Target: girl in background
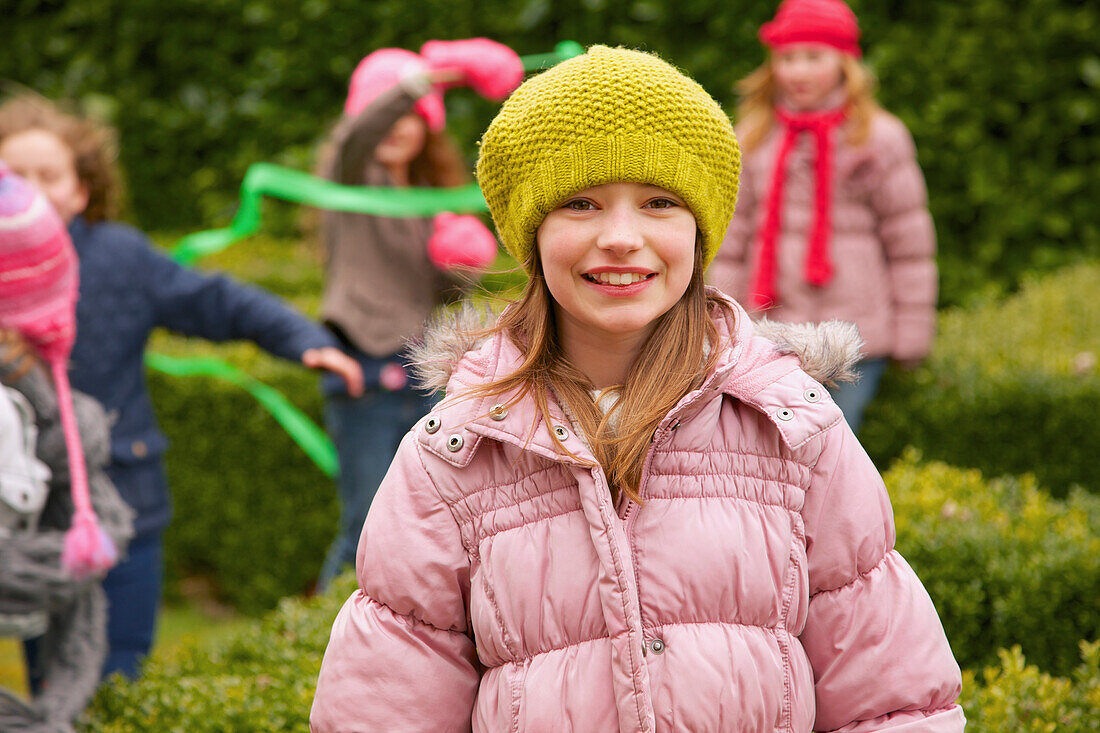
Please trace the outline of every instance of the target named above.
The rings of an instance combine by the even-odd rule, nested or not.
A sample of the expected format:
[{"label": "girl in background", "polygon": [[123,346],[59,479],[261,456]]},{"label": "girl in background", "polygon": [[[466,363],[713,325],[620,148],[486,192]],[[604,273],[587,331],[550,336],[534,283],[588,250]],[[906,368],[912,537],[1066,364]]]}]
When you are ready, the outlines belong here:
[{"label": "girl in background", "polygon": [[[597,46],[524,83],[506,102],[482,138],[477,174],[503,244],[531,276],[524,293],[485,331],[445,322],[428,336],[416,362],[440,372],[427,382],[447,395],[404,439],[368,515],[359,544],[358,587],[335,619],[311,711],[311,730],[492,731],[897,731],[939,733],[963,731],[959,672],[928,594],[894,547],[893,518],[883,482],[819,381],[839,378],[854,359],[853,329],[843,324],[772,332],[779,343],[760,337],[742,307],[704,284],[703,273],[717,251],[733,211],[740,162],[737,142],[727,116],[702,88],[651,54]],[[801,363],[791,352],[792,335],[818,358]]]},{"label": "girl in background", "polygon": [[[349,395],[340,380],[323,379],[327,426],[339,453],[340,524],[321,571],[319,587],[323,589],[344,567],[354,563],[358,539],[369,505],[404,434],[430,408],[431,400],[417,392],[406,377],[406,343],[421,338],[425,322],[436,307],[460,296],[465,286],[493,262],[497,249],[494,237],[475,217],[446,214],[422,218],[397,218],[325,210],[320,221],[327,257],[322,316],[345,350],[363,369],[367,387],[361,396]],[[446,130],[442,89],[461,82],[490,99],[503,99],[523,78],[522,63],[512,50],[485,39],[427,42],[420,53],[394,48],[376,50],[362,60],[352,76],[344,113],[321,149],[319,175],[345,185],[395,187],[454,187],[468,182],[467,164]]]},{"label": "girl in background", "polygon": [[225,278],[185,269],[156,249],[140,231],[111,220],[119,192],[112,133],[91,121],[66,113],[40,98],[19,97],[0,105],[0,159],[44,193],[66,224],[79,260],[79,298],[76,311],[77,333],[71,356],[69,374],[73,387],[97,399],[111,418],[110,463],[106,470],[123,498],[135,510],[134,535],[127,559],[109,572],[104,581],[109,607],[108,629],[109,649],[103,674],[118,671],[133,678],[152,644],[162,587],[162,535],[170,517],[170,503],[162,456],[168,443],[158,428],[146,385],[143,355],[150,333],[158,327],[217,341],[246,339],[278,356],[341,374],[353,393],[361,389],[362,376],[357,364],[340,352],[330,334],[268,294]]},{"label": "girl in background", "polygon": [[873,75],[861,61],[858,21],[843,0],[783,0],[774,20],[761,27],[760,38],[770,51],[768,61],[739,83],[738,136],[744,149],[742,183],[736,213],[708,279],[746,305],[754,316],[788,322],[840,320],[855,322],[865,343],[858,382],[832,390],[852,429],[858,432],[864,408],[872,400],[889,359],[912,368],[928,354],[934,334],[937,281],[934,226],[927,205],[927,194],[911,136],[901,121],[881,109],[873,99]]}]

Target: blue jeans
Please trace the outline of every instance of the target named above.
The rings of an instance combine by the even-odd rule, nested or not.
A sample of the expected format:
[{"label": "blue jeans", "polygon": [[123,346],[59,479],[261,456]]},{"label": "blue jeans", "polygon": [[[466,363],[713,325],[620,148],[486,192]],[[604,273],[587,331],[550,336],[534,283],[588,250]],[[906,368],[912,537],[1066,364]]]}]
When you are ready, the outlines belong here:
[{"label": "blue jeans", "polygon": [[138,677],[141,663],[148,655],[152,646],[163,587],[163,534],[159,531],[136,539],[129,546],[127,559],[111,570],[102,583],[108,599],[108,654],[104,664],[103,677],[118,671],[130,679]]},{"label": "blue jeans", "polygon": [[408,388],[391,392],[380,387],[368,388],[362,397],[352,398],[342,395],[330,395],[326,403],[325,414],[327,428],[337,448],[340,473],[337,481],[341,508],[338,533],[327,554],[318,581],[318,589],[323,591],[348,563],[354,565],[359,538],[367,512],[379,485],[386,473],[402,439],[416,421],[431,409],[432,400]]},{"label": "blue jeans", "polygon": [[884,357],[861,360],[854,369],[859,379],[853,383],[845,383],[830,389],[830,393],[836,403],[841,409],[852,431],[857,434],[861,425],[864,410],[874,397],[877,392],[880,381],[888,364],[888,359]]}]

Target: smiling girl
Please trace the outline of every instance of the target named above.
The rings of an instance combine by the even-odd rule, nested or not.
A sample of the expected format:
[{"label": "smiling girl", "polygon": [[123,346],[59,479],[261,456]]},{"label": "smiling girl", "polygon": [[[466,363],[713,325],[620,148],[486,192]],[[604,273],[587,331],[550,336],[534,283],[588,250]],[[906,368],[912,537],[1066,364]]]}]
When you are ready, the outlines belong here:
[{"label": "smiling girl", "polygon": [[[913,572],[893,548],[893,521],[884,484],[821,384],[850,367],[855,348],[824,349],[852,331],[837,324],[757,335],[743,308],[702,282],[733,211],[740,151],[728,119],[701,87],[649,53],[598,46],[526,82],[506,102],[482,139],[477,175],[503,243],[531,275],[525,291],[487,330],[446,323],[431,333],[419,355],[429,387],[446,386],[446,398],[406,436],[372,505],[359,543],[357,588],[334,622],[311,713],[312,730],[491,731],[961,731],[960,676],[931,601]],[[826,355],[800,363],[794,343]]]}]

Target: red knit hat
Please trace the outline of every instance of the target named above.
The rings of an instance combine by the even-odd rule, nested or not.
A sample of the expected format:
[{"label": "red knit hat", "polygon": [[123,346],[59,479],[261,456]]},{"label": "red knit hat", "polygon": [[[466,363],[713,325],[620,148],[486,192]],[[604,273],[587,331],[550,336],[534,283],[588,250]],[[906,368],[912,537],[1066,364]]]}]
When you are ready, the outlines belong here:
[{"label": "red knit hat", "polygon": [[106,571],[118,560],[118,554],[109,536],[100,528],[90,499],[83,453],[74,415],[67,373],[67,363],[75,337],[75,307],[78,287],[78,261],[64,224],[43,195],[0,162],[0,328],[17,330],[29,341],[49,364],[57,392],[58,405],[69,459],[72,497],[75,508],[72,525],[65,538],[62,563],[71,574],[78,577]]},{"label": "red knit hat", "polygon": [[862,57],[858,42],[860,33],[856,16],[843,0],[783,0],[779,6],[775,18],[761,27],[759,34],[761,42],[773,49],[796,43],[817,43],[830,46],[856,57]]}]

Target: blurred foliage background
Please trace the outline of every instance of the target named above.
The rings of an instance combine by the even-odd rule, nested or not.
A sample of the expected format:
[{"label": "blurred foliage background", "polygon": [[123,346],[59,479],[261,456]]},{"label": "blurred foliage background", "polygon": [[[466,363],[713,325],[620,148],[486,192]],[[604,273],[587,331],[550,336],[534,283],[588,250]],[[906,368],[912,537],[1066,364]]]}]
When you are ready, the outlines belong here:
[{"label": "blurred foliage background", "polygon": [[[860,437],[885,474],[896,508],[899,546],[925,580],[967,674],[963,699],[974,730],[1094,730],[1100,703],[1100,647],[1094,644],[1099,626],[1100,484],[1095,455],[1100,389],[1100,266],[1100,3],[1085,0],[848,0],[861,20],[865,59],[881,80],[879,100],[908,125],[916,141],[940,241],[941,331],[933,356],[915,372],[890,372]],[[359,59],[380,46],[418,47],[427,39],[489,36],[524,54],[549,52],[559,40],[633,46],[657,52],[695,77],[733,114],[734,82],[765,60],[755,34],[779,0],[0,0],[0,96],[29,90],[74,103],[118,128],[130,202],[125,216],[168,246],[182,234],[229,223],[247,166],[261,160],[311,170],[317,146],[342,108],[347,80]],[[352,586],[348,577],[330,594],[308,601],[278,599],[309,590],[336,522],[335,491],[327,479],[246,394],[210,379],[173,379],[152,372],[150,385],[160,419],[173,444],[167,463],[178,513],[166,536],[170,595],[178,594],[182,579],[204,579],[214,597],[249,615],[280,608],[233,634],[156,660],[143,680],[106,687],[85,723],[91,730],[280,730],[302,726],[331,619]],[[267,201],[265,232],[201,263],[272,290],[314,316],[323,277],[299,207]],[[168,355],[218,355],[279,389],[318,422],[322,411],[315,376],[244,345],[214,345],[159,333],[152,346]],[[477,139],[497,108],[464,89],[447,96],[449,126],[473,164]],[[505,290],[517,277],[504,271],[485,279],[486,290]]]},{"label": "blurred foliage background", "polygon": [[[340,111],[350,72],[361,57],[382,45],[415,48],[430,38],[492,37],[523,54],[548,52],[558,40],[628,45],[656,51],[691,73],[732,112],[735,81],[764,60],[755,32],[777,3],[739,0],[305,0],[0,0],[4,31],[0,78],[56,98],[70,98],[119,127],[135,222],[146,229],[194,230],[224,224],[232,214],[238,186],[249,164],[263,159],[309,170],[315,146]],[[1094,174],[1100,161],[1100,5],[1090,0],[850,0],[862,24],[866,59],[882,80],[880,100],[911,127],[927,179],[941,246],[942,303],[956,304],[1013,288],[1025,270],[1048,270],[1100,250],[1100,178]],[[496,107],[459,90],[448,95],[450,127],[473,159],[474,143]]]}]

